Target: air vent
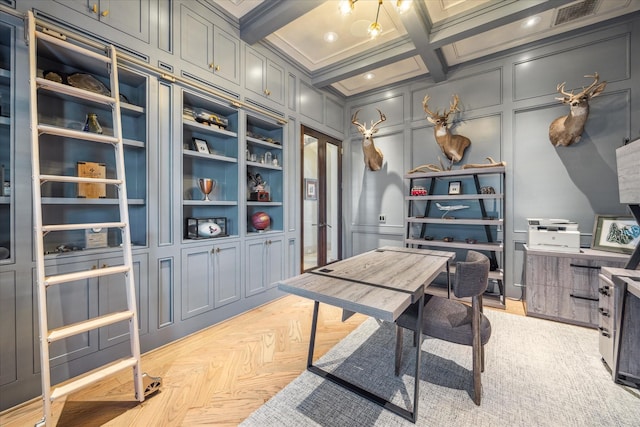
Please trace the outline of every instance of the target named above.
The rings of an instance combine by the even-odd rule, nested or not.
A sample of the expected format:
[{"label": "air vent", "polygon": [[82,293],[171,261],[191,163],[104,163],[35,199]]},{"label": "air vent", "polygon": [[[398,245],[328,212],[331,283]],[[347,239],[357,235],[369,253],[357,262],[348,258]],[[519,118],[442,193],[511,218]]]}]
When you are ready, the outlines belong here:
[{"label": "air vent", "polygon": [[600,0],[584,0],[558,9],[557,12],[554,26],[556,26],[582,18],[586,16],[594,14]]}]

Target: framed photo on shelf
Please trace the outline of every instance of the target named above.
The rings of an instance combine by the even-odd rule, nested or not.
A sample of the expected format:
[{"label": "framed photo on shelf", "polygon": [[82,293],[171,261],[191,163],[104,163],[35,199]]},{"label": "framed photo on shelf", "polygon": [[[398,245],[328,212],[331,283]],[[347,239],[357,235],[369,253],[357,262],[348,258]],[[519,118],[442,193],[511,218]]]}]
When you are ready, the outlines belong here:
[{"label": "framed photo on shelf", "polygon": [[640,227],[632,217],[611,215],[596,215],[595,220],[591,248],[604,251],[631,254],[640,241]]},{"label": "framed photo on shelf", "polygon": [[201,139],[195,138],[193,138],[193,143],[195,150],[201,153],[205,153],[209,154],[209,149],[206,141]]},{"label": "framed photo on shelf", "polygon": [[453,181],[449,182],[448,190],[448,194],[451,195],[457,195],[461,194],[461,188],[462,184],[461,181]]},{"label": "framed photo on shelf", "polygon": [[317,200],[317,180],[315,179],[305,179],[305,200]]}]

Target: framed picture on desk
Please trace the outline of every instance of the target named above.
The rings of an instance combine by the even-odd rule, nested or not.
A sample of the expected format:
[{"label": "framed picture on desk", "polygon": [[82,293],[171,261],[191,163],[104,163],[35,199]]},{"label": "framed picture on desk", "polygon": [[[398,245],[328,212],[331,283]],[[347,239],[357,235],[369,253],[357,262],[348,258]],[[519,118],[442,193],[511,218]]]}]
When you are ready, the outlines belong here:
[{"label": "framed picture on desk", "polygon": [[596,215],[595,220],[591,247],[594,249],[605,251],[631,254],[640,241],[640,227],[632,217],[611,215]]}]

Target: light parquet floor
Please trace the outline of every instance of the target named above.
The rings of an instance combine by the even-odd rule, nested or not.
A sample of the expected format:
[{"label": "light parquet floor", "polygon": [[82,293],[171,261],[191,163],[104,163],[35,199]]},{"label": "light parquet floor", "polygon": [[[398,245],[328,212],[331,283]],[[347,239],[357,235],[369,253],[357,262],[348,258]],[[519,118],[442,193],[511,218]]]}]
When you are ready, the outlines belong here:
[{"label": "light parquet floor", "polygon": [[[109,378],[53,404],[54,417],[58,426],[194,426],[201,425],[234,426],[238,424],[305,370],[313,305],[313,301],[293,296],[287,296],[163,347],[144,354],[142,358],[143,370],[153,376],[162,376],[163,385],[160,391],[140,404],[133,399],[133,383],[129,372]],[[316,360],[367,318],[357,314],[345,322],[341,322],[341,310],[321,303],[320,307],[315,355]],[[42,406],[40,398],[0,414],[0,427],[32,426],[42,418]],[[519,314],[525,314],[521,302],[508,300],[507,311]]]}]

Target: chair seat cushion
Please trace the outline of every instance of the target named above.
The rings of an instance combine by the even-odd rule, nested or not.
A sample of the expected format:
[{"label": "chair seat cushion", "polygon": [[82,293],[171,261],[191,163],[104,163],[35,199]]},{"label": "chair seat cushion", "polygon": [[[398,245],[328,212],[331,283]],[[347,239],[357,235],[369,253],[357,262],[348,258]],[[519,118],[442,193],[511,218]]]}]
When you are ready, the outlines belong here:
[{"label": "chair seat cushion", "polygon": [[[428,304],[424,307],[423,324],[423,333],[429,336],[469,346],[473,344],[472,323],[472,308],[459,302],[439,297],[435,297],[430,300]],[[482,346],[487,343],[491,334],[491,326],[489,320],[481,313],[480,333]]]},{"label": "chair seat cushion", "polygon": [[[472,346],[473,341],[473,337],[471,325],[472,321],[472,308],[465,304],[445,298],[437,297],[432,297],[424,307],[423,312],[423,334],[436,338],[464,345]],[[396,321],[398,325],[406,329],[415,330],[416,319],[417,315],[417,307],[415,303],[407,309]],[[489,320],[481,313],[481,323],[480,327],[481,343],[483,345],[487,343],[491,334],[491,326]]]}]

